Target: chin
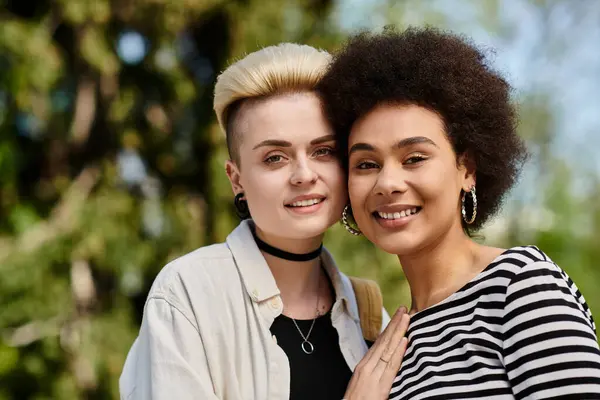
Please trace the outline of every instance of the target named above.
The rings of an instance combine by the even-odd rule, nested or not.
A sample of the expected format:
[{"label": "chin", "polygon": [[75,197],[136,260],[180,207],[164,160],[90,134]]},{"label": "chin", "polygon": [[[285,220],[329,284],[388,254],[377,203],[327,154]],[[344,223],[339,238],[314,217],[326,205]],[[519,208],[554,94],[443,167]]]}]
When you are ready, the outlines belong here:
[{"label": "chin", "polygon": [[285,230],[280,230],[287,235],[294,235],[291,237],[298,239],[306,239],[318,236],[323,234],[337,221],[331,221],[325,218],[308,218],[305,220],[282,221],[281,227],[285,227]]},{"label": "chin", "polygon": [[332,212],[330,204],[325,204],[325,207],[312,214],[305,214],[283,213],[279,226],[285,228],[284,233],[292,233],[292,231],[303,238],[313,237],[324,234],[328,229],[341,219],[341,209],[336,213]]},{"label": "chin", "polygon": [[278,216],[280,218],[273,218],[273,215],[268,216],[264,214],[263,218],[254,218],[255,224],[263,231],[272,235],[297,240],[309,239],[325,234],[323,233],[338,220],[324,215],[305,216],[300,218],[284,214]]},{"label": "chin", "polygon": [[409,255],[418,251],[421,247],[422,242],[415,237],[415,235],[407,232],[402,232],[404,233],[377,235],[365,234],[366,238],[374,244],[378,248],[387,253],[400,256]]}]

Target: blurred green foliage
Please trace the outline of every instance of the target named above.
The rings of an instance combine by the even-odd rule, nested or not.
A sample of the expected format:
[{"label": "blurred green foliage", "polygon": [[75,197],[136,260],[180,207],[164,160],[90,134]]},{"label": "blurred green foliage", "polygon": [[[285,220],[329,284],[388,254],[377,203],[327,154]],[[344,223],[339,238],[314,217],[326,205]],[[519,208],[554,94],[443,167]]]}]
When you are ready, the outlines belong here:
[{"label": "blurred green foliage", "polygon": [[[146,294],[159,269],[170,260],[200,246],[222,240],[236,223],[229,186],[222,167],[227,151],[212,114],[212,92],[215,76],[229,61],[260,47],[284,41],[302,42],[333,50],[344,37],[334,0],[271,0],[267,8],[262,0],[27,0],[6,3],[0,11],[0,399],[118,399],[118,378],[128,350],[138,330]],[[588,190],[579,191],[569,185],[574,172],[546,151],[554,133],[547,103],[526,98],[523,102],[528,112],[523,115],[522,133],[529,141],[538,161],[531,166],[534,187],[527,186],[542,202],[512,201],[501,225],[488,236],[497,245],[538,244],[570,273],[595,311],[600,309],[598,258],[600,226],[600,184],[596,176],[590,176]],[[379,280],[389,311],[409,302],[409,291],[395,257],[379,252],[363,238],[351,237],[338,225],[325,238],[343,271]],[[481,19],[493,29],[498,3],[487,1]],[[393,2],[379,11],[390,18],[403,13],[400,3]],[[418,11],[430,15],[430,22],[445,23],[439,13],[425,9]],[[552,3],[531,2],[544,13]],[[129,59],[134,52],[143,52],[139,61]]]}]

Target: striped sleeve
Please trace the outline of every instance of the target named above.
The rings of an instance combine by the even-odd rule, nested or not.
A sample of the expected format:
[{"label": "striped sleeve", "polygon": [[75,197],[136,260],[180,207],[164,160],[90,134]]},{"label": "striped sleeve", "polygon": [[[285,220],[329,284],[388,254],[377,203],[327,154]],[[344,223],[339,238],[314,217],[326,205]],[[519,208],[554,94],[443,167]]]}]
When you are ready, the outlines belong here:
[{"label": "striped sleeve", "polygon": [[502,326],[504,364],[514,395],[516,399],[582,398],[600,398],[600,353],[593,319],[585,301],[573,283],[559,267],[549,261],[537,261],[520,268],[507,287]]}]

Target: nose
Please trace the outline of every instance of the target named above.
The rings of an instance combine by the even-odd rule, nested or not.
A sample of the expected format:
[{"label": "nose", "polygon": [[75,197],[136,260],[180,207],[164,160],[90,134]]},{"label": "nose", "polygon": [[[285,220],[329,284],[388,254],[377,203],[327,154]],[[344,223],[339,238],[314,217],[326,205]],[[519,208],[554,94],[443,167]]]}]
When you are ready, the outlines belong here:
[{"label": "nose", "polygon": [[407,191],[408,187],[402,168],[394,165],[386,165],[380,170],[374,190],[375,194],[379,195],[388,196],[395,194],[400,194]]},{"label": "nose", "polygon": [[312,184],[316,182],[318,178],[318,174],[312,169],[307,159],[300,159],[295,162],[293,171],[290,177],[290,181],[292,185],[301,186],[307,184]]}]

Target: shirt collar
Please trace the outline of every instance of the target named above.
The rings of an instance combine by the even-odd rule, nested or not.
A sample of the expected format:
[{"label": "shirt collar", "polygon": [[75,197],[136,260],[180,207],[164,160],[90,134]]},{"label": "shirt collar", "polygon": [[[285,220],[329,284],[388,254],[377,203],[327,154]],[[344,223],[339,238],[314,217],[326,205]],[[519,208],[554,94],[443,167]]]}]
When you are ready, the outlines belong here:
[{"label": "shirt collar", "polygon": [[[226,242],[232,253],[246,290],[252,300],[259,303],[281,294],[265,259],[255,243],[251,230],[252,220],[244,220],[228,235]],[[336,303],[341,302],[345,304],[345,308],[354,320],[358,320],[359,316],[354,293],[351,283],[347,277],[339,271],[332,256],[327,249],[323,248],[321,258],[324,268],[330,279],[335,293]]]},{"label": "shirt collar", "polygon": [[324,268],[332,283],[336,298],[336,303],[341,302],[345,305],[346,309],[350,315],[355,321],[359,321],[359,314],[353,288],[349,278],[342,273],[338,268],[330,252],[324,247],[321,257]]},{"label": "shirt collar", "polygon": [[244,220],[227,236],[226,243],[231,251],[245,287],[251,299],[256,302],[261,302],[272,297],[280,294],[274,278],[262,254],[258,248],[253,238],[250,226],[251,220]]}]

